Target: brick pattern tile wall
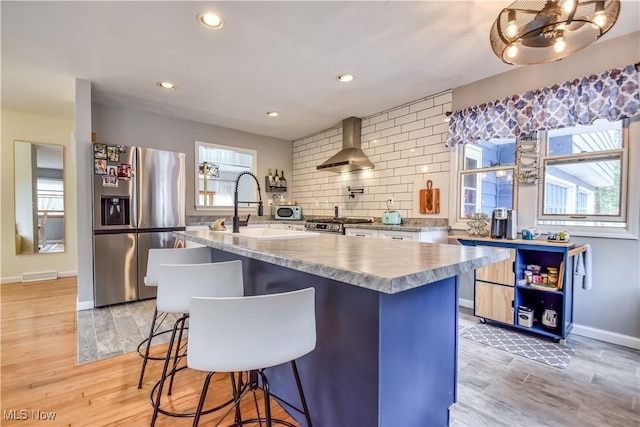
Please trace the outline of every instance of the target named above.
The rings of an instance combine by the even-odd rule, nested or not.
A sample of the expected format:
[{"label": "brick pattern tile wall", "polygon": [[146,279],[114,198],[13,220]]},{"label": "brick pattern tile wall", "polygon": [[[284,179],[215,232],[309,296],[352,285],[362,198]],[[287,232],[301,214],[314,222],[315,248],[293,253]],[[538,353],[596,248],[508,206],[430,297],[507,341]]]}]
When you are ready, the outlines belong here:
[{"label": "brick pattern tile wall", "polygon": [[[395,198],[392,210],[399,211],[403,218],[415,217],[415,200],[419,195],[418,188],[414,188],[416,180],[425,180],[434,173],[449,171],[450,149],[445,146],[448,130],[445,113],[451,111],[452,95],[450,90],[362,119],[362,150],[376,166],[373,170],[341,174],[315,170],[317,166],[342,148],[342,125],[332,128],[293,142],[293,179],[292,198],[302,206],[305,215],[333,215],[333,206],[342,206],[343,216],[356,217],[381,217],[386,208],[386,202],[389,197]],[[357,194],[351,199],[347,187],[364,187],[364,194]]]}]

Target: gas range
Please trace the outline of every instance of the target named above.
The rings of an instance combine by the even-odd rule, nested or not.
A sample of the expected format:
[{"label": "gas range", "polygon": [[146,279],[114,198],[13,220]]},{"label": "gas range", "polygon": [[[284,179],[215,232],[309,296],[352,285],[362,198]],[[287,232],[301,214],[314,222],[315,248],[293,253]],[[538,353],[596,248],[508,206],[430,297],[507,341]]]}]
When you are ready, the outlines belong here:
[{"label": "gas range", "polygon": [[354,224],[373,223],[371,219],[359,218],[321,218],[319,219],[307,220],[305,224],[305,230],[343,234],[345,233],[344,228],[345,225]]}]

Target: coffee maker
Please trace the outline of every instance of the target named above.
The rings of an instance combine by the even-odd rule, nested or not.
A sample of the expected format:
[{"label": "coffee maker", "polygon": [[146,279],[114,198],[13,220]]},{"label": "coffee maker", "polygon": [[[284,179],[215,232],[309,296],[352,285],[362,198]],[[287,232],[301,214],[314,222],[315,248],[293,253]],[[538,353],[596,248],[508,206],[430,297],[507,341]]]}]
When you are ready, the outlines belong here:
[{"label": "coffee maker", "polygon": [[512,209],[502,208],[497,208],[492,211],[491,228],[491,237],[496,239],[500,238],[504,238],[512,240],[517,238],[517,232],[516,211]]}]

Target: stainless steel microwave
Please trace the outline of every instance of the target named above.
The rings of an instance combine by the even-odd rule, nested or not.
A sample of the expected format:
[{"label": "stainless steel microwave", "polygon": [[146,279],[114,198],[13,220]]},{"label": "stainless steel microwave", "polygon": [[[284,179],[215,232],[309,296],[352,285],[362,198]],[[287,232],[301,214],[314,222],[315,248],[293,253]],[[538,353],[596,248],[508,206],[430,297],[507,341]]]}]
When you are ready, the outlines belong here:
[{"label": "stainless steel microwave", "polygon": [[302,220],[302,208],[299,206],[275,206],[275,211],[274,218],[278,220]]}]

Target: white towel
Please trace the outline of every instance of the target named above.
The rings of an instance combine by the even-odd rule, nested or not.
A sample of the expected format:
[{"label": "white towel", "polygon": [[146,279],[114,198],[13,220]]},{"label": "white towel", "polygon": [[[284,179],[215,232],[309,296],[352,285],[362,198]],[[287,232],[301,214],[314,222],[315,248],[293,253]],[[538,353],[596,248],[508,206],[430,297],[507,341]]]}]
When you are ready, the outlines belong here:
[{"label": "white towel", "polygon": [[585,290],[590,290],[592,287],[592,255],[591,248],[590,244],[585,244],[585,251],[577,255],[574,261],[574,284],[581,283],[582,288]]}]

